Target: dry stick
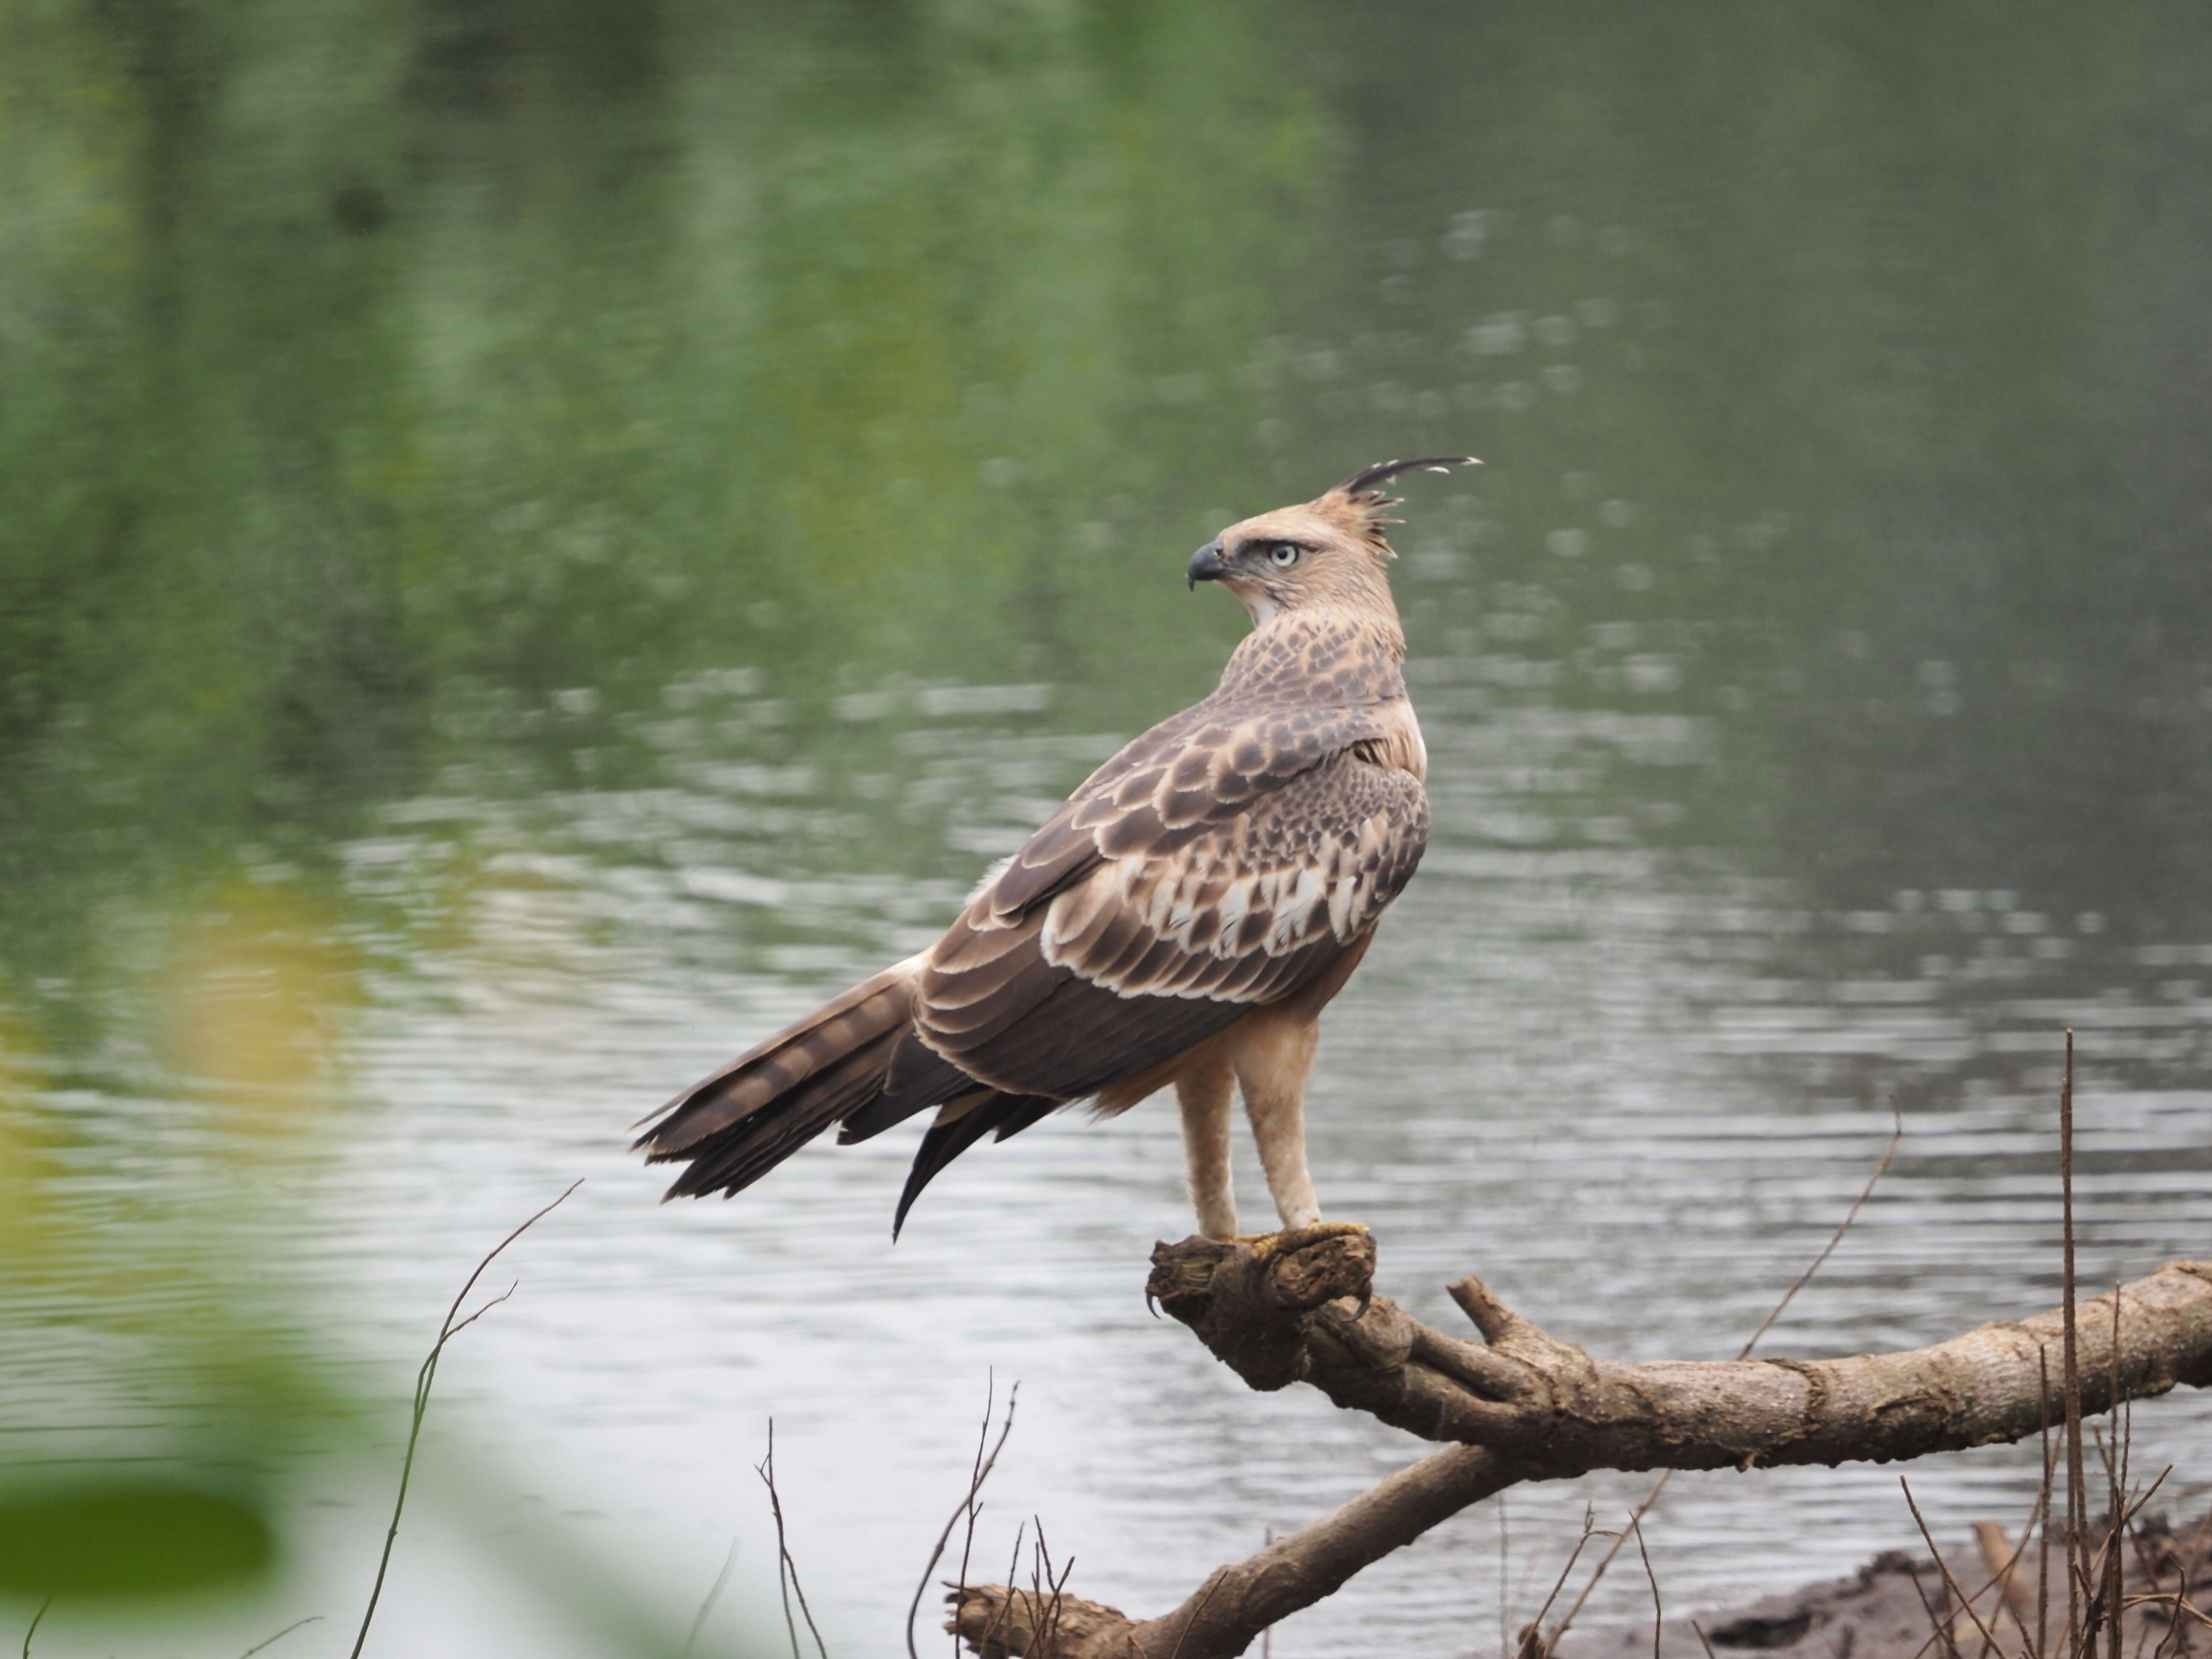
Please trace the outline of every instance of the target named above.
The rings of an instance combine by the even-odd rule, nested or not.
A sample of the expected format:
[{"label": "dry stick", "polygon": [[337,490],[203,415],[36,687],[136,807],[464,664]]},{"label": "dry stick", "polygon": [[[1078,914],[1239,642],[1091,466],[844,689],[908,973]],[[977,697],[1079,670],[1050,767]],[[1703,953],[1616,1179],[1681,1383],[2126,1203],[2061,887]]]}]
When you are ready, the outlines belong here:
[{"label": "dry stick", "polygon": [[[953,1527],[959,1522],[964,1512],[969,1516],[971,1541],[974,1509],[982,1486],[994,1466],[1012,1425],[1019,1385],[1018,1380],[1010,1389],[1005,1419],[998,1437],[988,1455],[975,1466],[968,1491],[946,1522],[924,1569],[910,1605],[907,1627],[907,1647],[909,1659],[919,1659],[914,1628],[922,1598],[928,1588],[931,1577],[948,1545]],[[988,1422],[988,1398],[987,1395],[986,1429]],[[1010,1569],[1009,1585],[1013,1583],[1013,1571]],[[1017,1563],[1018,1559],[1019,1533],[1018,1529]],[[957,1625],[957,1604],[953,1624]]]},{"label": "dry stick", "polygon": [[410,1424],[395,1504],[371,1594],[349,1659],[360,1659],[387,1573],[400,1522],[412,1467],[438,1364],[447,1343],[514,1293],[514,1285],[465,1319],[455,1322],[461,1306],[493,1261],[544,1216],[564,1202],[583,1182],[580,1177],[555,1199],[516,1227],[481,1259],[451,1304],[436,1340],[418,1371]]},{"label": "dry stick", "polygon": [[1975,1522],[1972,1528],[1979,1552],[1990,1574],[1972,1594],[1977,1601],[1994,1587],[2001,1598],[1996,1616],[1998,1620],[2008,1612],[2017,1625],[2031,1659],[2040,1659],[2029,1642],[2026,1624],[2027,1591],[2018,1570],[2041,1513],[2040,1494],[2025,1520],[2019,1545],[2011,1545],[2001,1523],[1991,1521]]},{"label": "dry stick", "polygon": [[[1007,1580],[1008,1594],[987,1623],[981,1641],[978,1644],[979,1651],[988,1652],[990,1641],[1003,1623],[1011,1619],[1015,1602],[1013,1592],[1018,1580],[1019,1559],[1029,1522],[1019,1522],[1011,1556]],[[952,1621],[957,1630],[957,1602]]]},{"label": "dry stick", "polygon": [[[2118,1524],[2108,1524],[2105,1540],[2092,1559],[2086,1577],[2095,1580],[2100,1586],[2093,1611],[2100,1617],[2107,1605],[2104,1600],[2104,1587],[2108,1566],[2107,1553],[2118,1549],[2126,1528],[2142,1513],[2172,1471],[2170,1465],[2140,1497],[2125,1502],[2125,1507],[2113,1510]],[[2090,1648],[2082,1659],[2094,1659],[2094,1639],[2096,1627],[2093,1620],[2090,1632]],[[2162,1596],[2133,1598],[2136,1602],[2162,1600]],[[2127,1603],[2125,1598],[2112,1605],[2123,1609]]]},{"label": "dry stick", "polygon": [[[979,1506],[975,1501],[975,1484],[985,1453],[990,1423],[995,1404],[995,1368],[987,1368],[987,1406],[979,1425],[978,1437],[971,1467],[970,1499],[963,1505],[966,1516],[958,1582],[964,1586],[967,1583]],[[958,1659],[962,1643],[956,1617],[951,1622],[951,1637],[954,1659]],[[923,1582],[926,1588],[928,1572],[925,1571]]]},{"label": "dry stick", "polygon": [[2051,1425],[2047,1351],[2039,1347],[2039,1394],[2041,1420],[2039,1434],[2041,1474],[2039,1499],[2039,1511],[2036,1659],[2047,1659],[2048,1615],[2050,1495],[2054,1483],[2055,1471],[2050,1434]]},{"label": "dry stick", "polygon": [[[2065,1066],[2060,1098],[2060,1168],[2062,1188],[2063,1272],[2063,1373],[2066,1449],[2069,1469],[2066,1542],[2069,1592],[2066,1659],[2086,1659],[2080,1652],[2079,1595],[2086,1582],[2077,1496],[2086,1480],[2081,1443],[2081,1401],[2078,1369],[2072,1154],[2074,1032],[2069,1028],[2065,1034]],[[2047,1652],[2048,1565],[2048,1506],[2045,1503],[2038,1592],[2038,1656]],[[2040,1394],[2045,1404],[2044,1467],[2046,1489],[2052,1474],[2048,1446],[2048,1363],[2038,1353],[2043,1377]]]},{"label": "dry stick", "polygon": [[[1498,1611],[1499,1659],[1510,1659],[1510,1614],[1509,1583],[1510,1567],[1508,1504],[1505,1493],[1500,1493],[1498,1506]],[[1261,1659],[1270,1659],[1264,1652]]]},{"label": "dry stick", "polygon": [[805,1599],[794,1559],[787,1547],[785,1520],[775,1481],[774,1466],[774,1429],[772,1418],[769,1419],[767,1454],[763,1463],[755,1468],[768,1489],[776,1534],[779,1559],[779,1583],[793,1659],[801,1659],[791,1610],[791,1597],[796,1593],[800,1611],[822,1659],[827,1659],[826,1649]]},{"label": "dry stick", "polygon": [[773,1459],[774,1455],[773,1417],[768,1419],[768,1449],[763,1463],[756,1467],[756,1473],[767,1483],[778,1534],[779,1593],[793,1659],[801,1659],[791,1603],[787,1568],[788,1556],[784,1546],[782,1519],[773,1480]]},{"label": "dry stick", "polygon": [[261,1652],[285,1636],[308,1624],[322,1621],[324,1615],[311,1615],[295,1621],[244,1652],[240,1659],[252,1659],[252,1656]]},{"label": "dry stick", "polygon": [[[1513,1586],[1508,1607],[1516,1607],[1524,1603],[1539,1564],[1537,1552],[1533,1548]],[[1514,1659],[1515,1644],[1510,1635],[1502,1650],[1503,1659]],[[1502,1503],[1510,1488],[1504,1488],[1498,1494]]]},{"label": "dry stick", "polygon": [[1976,1608],[1973,1598],[1967,1595],[1954,1577],[1942,1553],[1911,1492],[1908,1480],[1900,1476],[1900,1484],[1911,1512],[1950,1595],[1980,1632],[1988,1649],[1996,1648],[1996,1638]]},{"label": "dry stick", "polygon": [[2068,1659],[2081,1659],[2082,1596],[2086,1589],[2081,1491],[2086,1480],[2081,1446],[2081,1413],[2077,1345],[2075,1238],[2073,1208],[2073,1124],[2074,1033],[2070,1028],[2065,1032],[2065,1063],[2060,1097],[2060,1164],[2063,1231],[2063,1374],[2065,1453],[2067,1460]]},{"label": "dry stick", "polygon": [[1640,1525],[1640,1518],[1632,1516],[1631,1527],[1634,1533],[1652,1595],[1654,1608],[1653,1659],[1661,1659],[1662,1627],[1663,1621],[1663,1611],[1659,1587]]},{"label": "dry stick", "polygon": [[699,1608],[679,1654],[679,1659],[688,1659],[732,1573],[738,1553],[738,1540],[733,1536],[721,1568]]},{"label": "dry stick", "polygon": [[1053,1569],[1041,1516],[1033,1513],[1031,1520],[1035,1531],[1032,1542],[1032,1583],[1031,1613],[1036,1620],[1040,1652],[1050,1653],[1050,1639],[1046,1629],[1046,1611],[1043,1587],[1052,1582]]},{"label": "dry stick", "polygon": [[[1893,1097],[1893,1133],[1880,1161],[1825,1245],[1775,1304],[1735,1356],[1740,1361],[1747,1358],[1760,1340],[1770,1330],[1800,1291],[1813,1279],[1842,1241],[1892,1164],[1904,1133],[1903,1120]],[[1573,1624],[1626,1540],[1626,1533],[1619,1535],[1599,1561],[1583,1589],[1543,1644],[1546,1652],[1554,1648]],[[1632,1522],[1638,1523],[1662,1495],[1674,1470],[1662,1471],[1632,1513]]]},{"label": "dry stick", "polygon": [[[2166,1611],[2166,1632],[2153,1649],[2153,1659],[2163,1659],[2170,1644],[2178,1648],[2186,1632],[2180,1615],[2189,1581],[2189,1558],[2177,1550],[2174,1563],[2178,1583]],[[2155,1604],[2170,1601],[2162,1590],[2159,1565],[2139,1529],[2134,1533],[2139,1559],[2151,1580],[2153,1595],[2135,1599],[2140,1604]],[[2212,1512],[2208,1512],[2206,1522],[2212,1522]]]},{"label": "dry stick", "polygon": [[[2124,1610],[2125,1502],[2129,1446],[2123,1443],[2118,1449],[2117,1463],[2110,1452],[2106,1452],[2111,1531],[2106,1544],[2106,1605],[2108,1611],[2107,1659],[2121,1659],[2122,1620]],[[2112,1306],[2112,1339],[2114,1346],[2109,1364],[2111,1410],[2124,1429],[2125,1410],[2118,1349],[2123,1297],[2121,1288],[2116,1282]]]},{"label": "dry stick", "polygon": [[[2170,1465],[2140,1497],[2127,1500],[2124,1509],[2118,1512],[2123,1524],[2131,1524],[2148,1505],[2172,1473]],[[2108,1527],[2106,1545],[2101,1546],[2093,1561],[2093,1575],[2102,1583],[2105,1569],[2106,1547],[2116,1547],[2119,1534]],[[2158,1596],[2133,1598],[2136,1601],[2160,1600]]]},{"label": "dry stick", "polygon": [[[1993,1571],[1990,1582],[1997,1586],[2005,1606],[2012,1613],[2031,1659],[2042,1659],[2039,1648],[2032,1644],[2027,1624],[2027,1605],[2031,1598],[2021,1566],[2030,1542],[2044,1516],[2044,1497],[2039,1488],[2025,1519],[2019,1543],[2011,1547],[2002,1562],[1990,1561]],[[1978,1536],[1985,1524],[1993,1528],[2000,1542],[2004,1542],[2002,1528],[1992,1523],[1977,1523]]]},{"label": "dry stick", "polygon": [[[1973,1594],[1977,1600],[1994,1587],[2008,1595],[2005,1588],[2026,1550],[2028,1539],[2033,1535],[2041,1540],[2041,1560],[2037,1592],[2039,1631],[2030,1651],[2030,1659],[2045,1659],[2045,1620],[2048,1602],[2048,1521],[2055,1472],[2049,1443],[2049,1390],[2045,1351],[2038,1347],[2039,1379],[2039,1397],[2041,1413],[2042,1479],[2022,1531],[2021,1542],[2001,1565],[1984,1555],[1991,1571]],[[1941,1632],[1933,1632],[1910,1658],[1921,1659],[1939,1639]],[[2023,1644],[2028,1640],[2024,1620],[2021,1622]]]},{"label": "dry stick", "polygon": [[1572,1611],[1548,1642],[1542,1635],[1541,1626],[1565,1586],[1583,1549],[1598,1532],[1594,1526],[1594,1510],[1586,1504],[1582,1531],[1568,1559],[1534,1620],[1520,1633],[1517,1649],[1519,1659],[1541,1659],[1549,1653],[1572,1616]]},{"label": "dry stick", "polygon": [[1959,1659],[1959,1652],[1951,1621],[1937,1613],[1922,1585],[1917,1570],[1907,1573],[1931,1626],[1931,1635],[1916,1652],[1915,1659],[1925,1653],[1929,1646],[1939,1644],[1948,1659]]},{"label": "dry stick", "polygon": [[[2002,1564],[1997,1564],[1984,1552],[1984,1559],[1990,1568],[1990,1573],[1972,1593],[1972,1599],[1977,1601],[1995,1587],[2003,1595],[2008,1576],[2025,1550],[2027,1540],[2036,1525],[2039,1514],[2047,1519],[2047,1510],[2042,1501],[2032,1504],[2027,1526],[2023,1529],[2021,1543]],[[1910,1658],[1921,1659],[1937,1641],[1939,1632],[1931,1634]],[[2032,1650],[2032,1659],[2042,1659],[2039,1651]],[[2023,1644],[2027,1640],[2024,1623],[2022,1632]],[[1978,1534],[1980,1525],[1995,1523],[1977,1523]],[[1996,1530],[2002,1535],[2000,1526]]]},{"label": "dry stick", "polygon": [[1064,1565],[1058,1579],[1054,1585],[1053,1601],[1050,1608],[1052,1638],[1056,1644],[1065,1611],[1064,1589],[1072,1575],[1076,1559],[1072,1554]]},{"label": "dry stick", "polygon": [[[1073,1557],[1070,1558],[1055,1579],[1041,1516],[1031,1516],[1036,1530],[1035,1553],[1042,1568],[1043,1586],[1049,1587],[1052,1592],[1048,1604],[1045,1604],[1039,1620],[1039,1652],[1049,1655],[1056,1640],[1063,1610],[1063,1589],[1073,1568]],[[1042,1588],[1036,1584],[1033,1572],[1033,1612],[1042,1600]]]}]

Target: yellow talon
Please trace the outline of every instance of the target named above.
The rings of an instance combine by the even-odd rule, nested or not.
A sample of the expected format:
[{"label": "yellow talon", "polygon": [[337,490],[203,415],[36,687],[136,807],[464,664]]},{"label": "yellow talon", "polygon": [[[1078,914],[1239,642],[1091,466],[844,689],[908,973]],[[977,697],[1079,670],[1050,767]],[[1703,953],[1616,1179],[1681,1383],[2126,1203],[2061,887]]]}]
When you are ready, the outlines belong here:
[{"label": "yellow talon", "polygon": [[1235,1236],[1227,1242],[1250,1246],[1253,1262],[1261,1265],[1284,1248],[1295,1248],[1323,1237],[1367,1234],[1370,1231],[1365,1224],[1355,1221],[1322,1221],[1304,1228],[1281,1230],[1266,1234]]}]

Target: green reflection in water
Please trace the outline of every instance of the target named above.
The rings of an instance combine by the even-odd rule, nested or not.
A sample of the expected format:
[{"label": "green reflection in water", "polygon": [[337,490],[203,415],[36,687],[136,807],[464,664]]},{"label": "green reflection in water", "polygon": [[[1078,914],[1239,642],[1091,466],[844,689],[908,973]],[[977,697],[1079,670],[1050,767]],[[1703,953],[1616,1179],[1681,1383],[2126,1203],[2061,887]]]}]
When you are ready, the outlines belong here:
[{"label": "green reflection in water", "polygon": [[[652,693],[678,664],[732,655],[802,678],[850,663],[862,674],[1096,676],[1147,707],[1151,669],[1209,657],[1197,637],[1127,626],[1164,519],[1182,542],[1206,481],[1250,471],[1249,423],[1222,424],[1211,404],[1310,243],[1327,133],[1316,94],[1278,76],[1255,12],[772,11],[444,4],[421,13],[138,6],[15,15],[11,125],[27,134],[9,199],[15,283],[4,437],[13,455],[0,573],[6,593],[9,872],[26,897],[0,946],[21,974],[52,974],[83,947],[85,911],[120,867],[184,879],[244,836],[310,861],[356,803],[418,778],[441,720],[580,685],[619,705]],[[1101,551],[1077,532],[1117,493],[1131,500],[1129,534]]]}]

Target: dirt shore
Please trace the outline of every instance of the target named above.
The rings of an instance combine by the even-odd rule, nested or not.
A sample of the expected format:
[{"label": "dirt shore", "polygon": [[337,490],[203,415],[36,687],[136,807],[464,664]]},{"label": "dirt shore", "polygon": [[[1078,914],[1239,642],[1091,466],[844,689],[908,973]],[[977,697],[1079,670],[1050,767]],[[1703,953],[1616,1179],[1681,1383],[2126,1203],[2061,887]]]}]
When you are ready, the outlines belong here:
[{"label": "dirt shore", "polygon": [[[2039,1559],[2032,1549],[2020,1556],[2008,1598],[1991,1570],[2011,1558],[2011,1547],[1997,1534],[1986,1547],[1946,1553],[1942,1565],[1928,1553],[1888,1552],[1869,1562],[1852,1577],[1816,1583],[1730,1607],[1667,1618],[1658,1632],[1657,1659],[1707,1659],[1708,1645],[1714,1659],[1978,1659],[1990,1644],[2005,1655],[2019,1655],[2036,1638]],[[2198,1608],[2212,1601],[2212,1514],[2179,1529],[2161,1518],[2138,1524],[2129,1553],[2127,1597],[2178,1593]],[[2145,1600],[2129,1609],[2122,1635],[2123,1653],[2203,1655],[2212,1647],[2212,1631],[2188,1611]],[[1556,1659],[1647,1659],[1655,1652],[1652,1624],[1645,1622],[1571,1631],[1559,1644]],[[2067,1620],[2063,1553],[2054,1547],[2049,1570],[2045,1651],[2063,1652]]]}]

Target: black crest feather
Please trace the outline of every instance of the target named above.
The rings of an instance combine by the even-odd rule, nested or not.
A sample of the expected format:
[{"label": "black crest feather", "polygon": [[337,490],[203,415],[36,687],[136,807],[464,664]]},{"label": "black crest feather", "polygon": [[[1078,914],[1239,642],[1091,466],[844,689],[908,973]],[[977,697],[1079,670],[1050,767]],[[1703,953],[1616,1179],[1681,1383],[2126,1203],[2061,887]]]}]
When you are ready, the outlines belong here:
[{"label": "black crest feather", "polygon": [[1481,464],[1472,456],[1443,456],[1406,460],[1393,460],[1369,466],[1335,487],[1335,493],[1355,495],[1401,474],[1414,470],[1429,469],[1442,471],[1453,465]]}]

